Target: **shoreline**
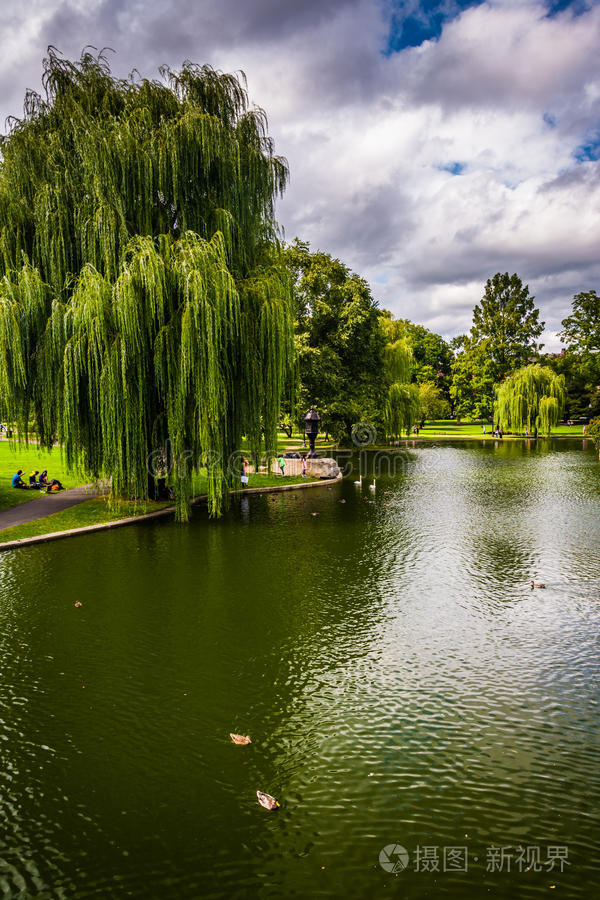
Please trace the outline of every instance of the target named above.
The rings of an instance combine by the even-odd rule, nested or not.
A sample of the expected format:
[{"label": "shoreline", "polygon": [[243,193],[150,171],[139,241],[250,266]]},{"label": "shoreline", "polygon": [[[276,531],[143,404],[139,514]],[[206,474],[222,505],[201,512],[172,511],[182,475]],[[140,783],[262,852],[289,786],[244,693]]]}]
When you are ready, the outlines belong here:
[{"label": "shoreline", "polygon": [[354,452],[367,451],[391,451],[400,449],[407,444],[417,444],[421,442],[425,443],[435,441],[472,441],[476,440],[501,442],[508,441],[534,441],[557,440],[569,440],[588,441],[592,439],[586,435],[561,435],[539,436],[535,438],[531,436],[527,437],[522,435],[504,435],[501,439],[490,434],[470,435],[454,435],[446,433],[444,434],[423,435],[401,438],[394,444],[374,444],[365,446],[347,447],[338,447],[333,452],[340,452],[350,450]]},{"label": "shoreline", "polygon": [[[172,505],[161,509],[138,516],[134,516],[62,531],[48,533],[4,542],[0,543],[0,552],[3,552],[33,545],[62,539],[74,536],[106,530],[163,517],[174,514],[176,508]],[[329,486],[342,480],[342,475],[338,477],[309,482],[261,487],[230,491],[230,495],[243,495],[300,490]],[[207,493],[196,497],[191,500],[191,506],[199,505],[208,498]]]}]

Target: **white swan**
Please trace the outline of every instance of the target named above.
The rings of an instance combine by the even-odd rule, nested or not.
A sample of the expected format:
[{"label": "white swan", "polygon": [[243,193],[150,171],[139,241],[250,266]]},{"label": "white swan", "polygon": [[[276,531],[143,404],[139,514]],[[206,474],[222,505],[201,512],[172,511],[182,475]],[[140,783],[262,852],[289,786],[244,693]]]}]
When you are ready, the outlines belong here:
[{"label": "white swan", "polygon": [[376,479],[375,477],[373,483],[369,485],[369,489],[373,491],[377,490],[376,489]]}]

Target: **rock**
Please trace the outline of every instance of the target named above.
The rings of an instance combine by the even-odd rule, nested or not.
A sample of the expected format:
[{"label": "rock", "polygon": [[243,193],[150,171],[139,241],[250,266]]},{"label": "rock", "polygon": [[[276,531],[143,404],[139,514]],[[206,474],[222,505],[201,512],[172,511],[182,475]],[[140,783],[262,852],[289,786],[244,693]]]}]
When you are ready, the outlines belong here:
[{"label": "rock", "polygon": [[341,470],[334,459],[330,458],[307,459],[307,475],[324,479],[331,478],[338,478],[341,474]]}]

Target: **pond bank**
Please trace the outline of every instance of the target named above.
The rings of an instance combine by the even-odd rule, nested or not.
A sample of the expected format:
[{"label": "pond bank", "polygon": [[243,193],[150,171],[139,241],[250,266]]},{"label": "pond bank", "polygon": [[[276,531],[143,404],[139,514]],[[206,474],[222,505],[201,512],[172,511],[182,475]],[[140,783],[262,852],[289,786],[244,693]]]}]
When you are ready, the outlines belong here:
[{"label": "pond bank", "polygon": [[[170,505],[163,508],[137,516],[132,516],[105,522],[17,539],[0,542],[0,552],[57,540],[73,536],[111,529],[143,521],[160,518],[174,513],[174,505]],[[341,476],[337,478],[306,482],[243,489],[229,492],[234,495],[260,494],[264,493],[290,491],[330,485],[340,480]],[[196,497],[191,501],[194,506],[206,501],[208,495],[204,494]],[[81,499],[73,502],[80,503]]]}]

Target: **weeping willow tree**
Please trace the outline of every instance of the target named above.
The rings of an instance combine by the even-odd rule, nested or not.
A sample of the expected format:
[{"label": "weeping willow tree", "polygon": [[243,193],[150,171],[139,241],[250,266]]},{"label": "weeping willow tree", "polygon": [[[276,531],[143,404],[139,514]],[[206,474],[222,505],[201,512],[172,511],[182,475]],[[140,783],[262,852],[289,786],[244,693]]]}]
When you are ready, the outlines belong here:
[{"label": "weeping willow tree", "polygon": [[149,491],[148,460],[158,455],[174,466],[178,517],[187,518],[193,474],[208,464],[210,512],[218,515],[229,483],[227,461],[245,433],[258,454],[263,433],[267,452],[274,451],[281,393],[293,352],[293,316],[290,283],[282,263],[273,203],[288,179],[286,160],[275,156],[263,111],[249,107],[244,78],[185,63],[180,72],[160,69],[161,81],[113,78],[105,56],[85,51],[78,62],[69,62],[50,47],[43,74],[44,97],[28,91],[22,120],[12,119],[0,146],[0,416],[16,424],[20,438],[26,440],[32,418],[42,446],[60,445],[70,468],[81,465],[95,477],[110,476],[117,496],[144,497]]},{"label": "weeping willow tree", "polygon": [[400,437],[404,428],[409,435],[411,427],[418,422],[421,408],[419,386],[415,384],[394,382],[389,389],[385,410],[385,418],[387,434],[393,437]]},{"label": "weeping willow tree", "polygon": [[502,383],[497,390],[495,415],[499,425],[504,431],[521,432],[527,431],[536,438],[539,433],[549,436],[553,427],[558,423],[564,406],[565,388],[564,375],[558,375],[550,368],[534,364],[520,369]]},{"label": "weeping willow tree", "polygon": [[406,429],[407,435],[411,428],[418,420],[420,412],[420,394],[418,384],[410,384],[413,362],[413,352],[407,340],[403,338],[398,339],[385,345],[383,352],[384,361],[387,375],[392,382],[389,388],[384,411],[384,417],[387,434],[392,437],[400,437],[402,430]]}]

